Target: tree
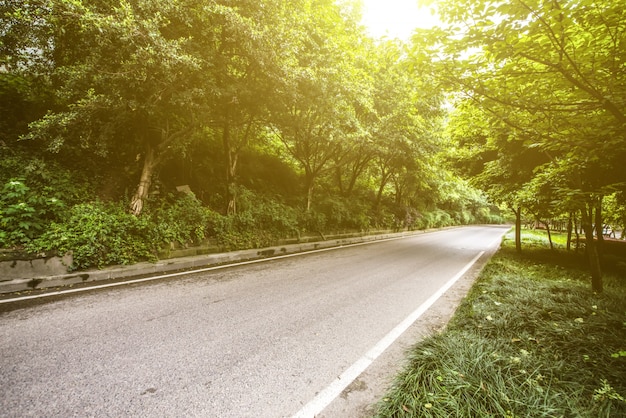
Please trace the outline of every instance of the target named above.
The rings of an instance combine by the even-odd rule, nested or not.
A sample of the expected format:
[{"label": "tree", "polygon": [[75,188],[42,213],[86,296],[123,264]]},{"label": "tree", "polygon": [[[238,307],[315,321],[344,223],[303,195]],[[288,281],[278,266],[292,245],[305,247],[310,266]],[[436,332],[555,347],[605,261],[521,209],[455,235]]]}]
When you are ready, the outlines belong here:
[{"label": "tree", "polygon": [[[233,215],[236,211],[237,174],[240,154],[253,140],[261,137],[265,127],[270,123],[269,104],[275,100],[282,87],[286,63],[291,57],[288,35],[295,29],[287,27],[288,22],[284,17],[290,12],[299,16],[303,12],[296,7],[290,8],[283,2],[276,1],[263,3],[242,0],[235,2],[228,1],[215,5],[211,24],[215,29],[216,53],[212,61],[212,73],[215,80],[215,99],[211,104],[209,116],[212,125],[220,131],[226,166],[226,185],[228,205],[227,212]],[[277,43],[284,47],[284,53],[280,54],[276,47]]]},{"label": "tree", "polygon": [[372,75],[373,79],[373,111],[374,119],[366,126],[372,137],[372,148],[374,153],[372,170],[377,188],[375,208],[379,208],[385,190],[389,184],[393,184],[396,202],[400,204],[407,204],[415,198],[422,202],[434,194],[429,185],[436,178],[430,164],[441,146],[436,132],[440,131],[443,112],[441,91],[432,87],[429,62],[416,63],[408,60],[406,46],[396,40],[383,40],[376,45],[375,53],[372,59],[375,63]]},{"label": "tree", "polygon": [[301,15],[302,21],[295,36],[294,47],[298,52],[291,64],[284,94],[274,107],[272,122],[274,130],[290,157],[298,163],[304,173],[304,183],[306,198],[305,208],[309,212],[312,206],[314,189],[320,176],[333,168],[333,163],[342,162],[350,147],[348,141],[358,130],[358,123],[355,113],[354,98],[359,86],[354,81],[359,79],[355,64],[355,55],[360,50],[364,35],[356,23],[347,19],[335,2],[327,0],[318,0],[313,2],[315,6],[309,5],[308,13]]},{"label": "tree", "polygon": [[491,113],[485,112],[476,101],[466,100],[457,104],[451,115],[445,132],[450,142],[447,157],[456,171],[470,180],[473,185],[485,191],[493,202],[504,205],[512,211],[515,217],[515,236],[516,250],[521,253],[521,229],[524,200],[520,195],[526,184],[532,180],[535,169],[548,161],[548,156],[540,149],[530,146],[520,132],[513,129]]},{"label": "tree", "polygon": [[137,215],[141,213],[155,170],[175,144],[184,144],[195,124],[195,111],[201,104],[203,86],[206,81],[202,74],[209,62],[196,52],[203,50],[200,42],[191,42],[195,34],[190,27],[190,20],[197,19],[200,4],[190,1],[175,4],[162,1],[123,1],[116,2],[51,0],[39,9],[35,17],[24,11],[30,7],[27,1],[18,5],[15,14],[20,16],[20,23],[35,28],[42,25],[48,29],[36,35],[41,38],[34,45],[30,38],[14,50],[20,52],[36,47],[38,60],[26,59],[26,66],[33,71],[43,71],[49,80],[58,104],[43,117],[31,124],[27,139],[47,141],[50,150],[60,152],[67,147],[89,149],[100,155],[123,154],[137,156],[141,169],[137,187],[131,202],[131,211]]},{"label": "tree", "polygon": [[[442,46],[446,59],[441,60],[445,82],[454,85],[469,99],[524,138],[527,148],[537,148],[549,156],[552,164],[561,167],[569,167],[571,193],[587,197],[582,209],[585,231],[593,231],[590,214],[597,205],[597,196],[625,181],[625,175],[609,177],[602,174],[618,166],[618,159],[625,157],[626,141],[624,137],[626,70],[621,63],[625,54],[626,15],[622,7],[610,1],[593,2],[521,0],[495,3],[460,1],[438,3],[439,10],[450,25],[447,31],[433,31],[429,41]],[[593,289],[599,291],[603,286],[592,232],[587,238]]]}]

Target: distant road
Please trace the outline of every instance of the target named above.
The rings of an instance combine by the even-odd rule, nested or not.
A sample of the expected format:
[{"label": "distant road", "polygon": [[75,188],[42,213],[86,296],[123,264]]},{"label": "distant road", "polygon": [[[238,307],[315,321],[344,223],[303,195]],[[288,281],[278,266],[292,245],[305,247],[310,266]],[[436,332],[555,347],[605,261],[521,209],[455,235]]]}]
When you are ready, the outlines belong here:
[{"label": "distant road", "polygon": [[274,417],[309,416],[320,411],[348,384],[349,375],[375,361],[375,353],[393,342],[393,336],[439,289],[462,272],[485,251],[496,246],[508,227],[485,226],[450,229],[406,238],[349,247],[171,279],[46,299],[13,309],[5,304],[0,319],[0,417]]}]

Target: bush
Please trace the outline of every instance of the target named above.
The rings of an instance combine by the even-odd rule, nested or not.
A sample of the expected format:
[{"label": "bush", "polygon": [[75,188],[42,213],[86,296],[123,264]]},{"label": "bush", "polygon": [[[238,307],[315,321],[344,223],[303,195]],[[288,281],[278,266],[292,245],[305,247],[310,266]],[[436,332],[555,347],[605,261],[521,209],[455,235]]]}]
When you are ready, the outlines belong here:
[{"label": "bush", "polygon": [[201,202],[192,194],[184,194],[176,198],[172,195],[168,196],[170,200],[162,202],[160,206],[150,214],[159,242],[164,244],[177,243],[183,246],[191,245],[200,243],[206,238],[209,226],[209,221],[216,216],[210,209],[203,207]]},{"label": "bush", "polygon": [[304,223],[307,230],[317,232],[324,231],[328,232],[348,230],[368,230],[372,226],[372,222],[369,212],[369,207],[365,204],[355,199],[351,200],[337,197],[326,197],[317,204],[314,209],[304,216]]},{"label": "bush", "polygon": [[0,193],[0,247],[11,247],[26,244],[39,235],[50,221],[58,219],[65,206],[62,201],[45,193],[40,193],[32,191],[23,178],[13,178],[4,184]]},{"label": "bush", "polygon": [[239,215],[242,226],[249,227],[262,230],[276,238],[282,238],[295,235],[298,233],[299,226],[298,221],[298,212],[293,208],[283,203],[277,198],[253,194],[253,193],[244,189],[240,193],[239,206],[240,210]]},{"label": "bush", "polygon": [[56,222],[51,225],[49,229],[27,246],[27,250],[34,252],[49,251],[55,250],[62,254],[69,252],[73,253],[73,264],[70,269],[82,269],[92,267],[102,267],[115,264],[130,264],[143,260],[156,260],[156,244],[158,235],[149,221],[149,217],[136,217],[128,213],[123,205],[96,202],[80,204],[71,208],[68,218],[63,223]]},{"label": "bush", "polygon": [[418,230],[419,229],[437,228],[444,227],[454,225],[455,223],[450,214],[440,209],[435,210],[430,212],[426,212],[421,215],[417,220],[415,224]]},{"label": "bush", "polygon": [[273,245],[280,239],[293,236],[298,234],[298,218],[296,210],[274,199],[264,196],[259,196],[244,188],[239,188],[238,193],[239,197],[238,202],[239,212],[235,215],[222,217],[214,215],[210,223],[219,245],[226,250],[232,250],[248,248],[256,248]]}]

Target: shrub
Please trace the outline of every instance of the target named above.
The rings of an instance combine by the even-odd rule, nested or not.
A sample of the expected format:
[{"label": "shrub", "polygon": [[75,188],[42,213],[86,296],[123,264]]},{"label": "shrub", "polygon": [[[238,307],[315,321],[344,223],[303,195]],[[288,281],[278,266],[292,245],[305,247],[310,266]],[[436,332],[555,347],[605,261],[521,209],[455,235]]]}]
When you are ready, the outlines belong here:
[{"label": "shrub", "polygon": [[239,212],[234,215],[222,217],[213,215],[209,223],[211,228],[214,232],[219,245],[226,250],[231,250],[247,248],[257,248],[276,244],[277,240],[298,234],[298,219],[296,210],[276,200],[266,196],[259,196],[244,188],[239,188],[238,193],[239,197],[238,202]]},{"label": "shrub", "polygon": [[206,238],[211,217],[214,216],[208,208],[203,207],[201,202],[192,194],[184,194],[177,197],[172,196],[168,196],[169,201],[163,201],[159,207],[151,213],[151,217],[159,242],[169,244],[175,242],[183,246],[191,244],[198,244]]},{"label": "shrub", "polygon": [[13,178],[4,184],[0,193],[0,246],[8,247],[26,244],[41,233],[50,221],[58,219],[65,206],[63,202],[57,198],[44,193],[33,192],[23,178]]},{"label": "shrub", "polygon": [[240,221],[244,227],[249,227],[261,230],[276,238],[282,238],[295,235],[298,231],[298,215],[295,209],[281,202],[278,198],[260,195],[256,195],[244,189],[240,192],[239,215]]},{"label": "shrub", "polygon": [[92,267],[102,267],[115,264],[129,264],[144,260],[155,260],[157,234],[149,221],[149,217],[136,217],[126,212],[125,207],[119,204],[107,204],[99,202],[75,205],[69,212],[69,217],[62,223],[56,222],[52,223],[47,231],[28,245],[27,249],[33,252],[50,251],[55,250],[63,254],[71,251],[73,255],[73,264],[70,269],[82,269]]},{"label": "shrub", "polygon": [[446,212],[440,209],[436,209],[429,212],[423,212],[416,222],[417,229],[421,229],[436,228],[454,225],[455,223],[451,216]]},{"label": "shrub", "polygon": [[305,217],[307,229],[311,231],[326,231],[328,232],[346,230],[366,230],[370,228],[372,223],[369,213],[369,207],[365,204],[356,199],[351,200],[344,198],[330,196],[321,200],[311,212]]}]

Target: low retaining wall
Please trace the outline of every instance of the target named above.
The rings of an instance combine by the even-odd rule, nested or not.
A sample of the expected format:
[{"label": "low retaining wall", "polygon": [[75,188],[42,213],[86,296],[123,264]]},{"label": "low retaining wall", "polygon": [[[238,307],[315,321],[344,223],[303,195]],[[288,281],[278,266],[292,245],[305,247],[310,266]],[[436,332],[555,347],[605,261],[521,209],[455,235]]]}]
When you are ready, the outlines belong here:
[{"label": "low retaining wall", "polygon": [[[171,251],[167,258],[154,263],[143,262],[131,265],[113,266],[98,270],[87,270],[68,273],[67,268],[72,262],[71,257],[46,257],[29,260],[24,259],[0,262],[0,293],[10,293],[36,289],[67,286],[87,282],[116,279],[171,272],[178,270],[198,269],[216,265],[272,257],[286,254],[302,252],[345,245],[413,235],[425,231],[413,231],[396,233],[385,231],[378,231],[375,235],[359,233],[327,236],[325,240],[321,240],[319,235],[314,242],[313,237],[304,237],[299,240],[308,242],[290,243],[295,240],[285,240],[285,244],[265,248],[217,253],[207,253],[207,251],[216,251],[217,247],[200,247]],[[2,269],[8,269],[6,275]]]},{"label": "low retaining wall", "polygon": [[72,255],[68,254],[62,257],[55,255],[47,255],[36,257],[17,252],[5,252],[0,253],[0,287],[3,283],[15,281],[26,281],[28,287],[33,288],[37,287],[37,278],[43,276],[67,274],[68,268],[72,263]]}]

